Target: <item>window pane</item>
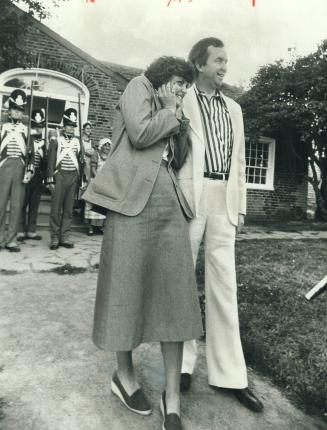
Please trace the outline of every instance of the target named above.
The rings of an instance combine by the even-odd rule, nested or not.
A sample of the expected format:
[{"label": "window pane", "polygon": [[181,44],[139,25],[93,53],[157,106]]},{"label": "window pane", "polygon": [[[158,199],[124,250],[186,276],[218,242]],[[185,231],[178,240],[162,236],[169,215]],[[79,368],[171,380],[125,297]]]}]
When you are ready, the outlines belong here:
[{"label": "window pane", "polygon": [[4,86],[15,88],[27,89],[30,90],[32,81],[33,79],[33,86],[34,90],[48,93],[59,94],[63,94],[69,96],[78,97],[78,93],[81,93],[81,89],[76,85],[72,82],[57,76],[49,75],[42,73],[37,74],[33,73],[20,72],[17,76],[12,77],[11,79],[4,83]]},{"label": "window pane", "polygon": [[247,183],[258,184],[262,185],[266,184],[267,178],[267,171],[269,167],[269,143],[256,142],[249,140],[246,143],[246,177]]}]

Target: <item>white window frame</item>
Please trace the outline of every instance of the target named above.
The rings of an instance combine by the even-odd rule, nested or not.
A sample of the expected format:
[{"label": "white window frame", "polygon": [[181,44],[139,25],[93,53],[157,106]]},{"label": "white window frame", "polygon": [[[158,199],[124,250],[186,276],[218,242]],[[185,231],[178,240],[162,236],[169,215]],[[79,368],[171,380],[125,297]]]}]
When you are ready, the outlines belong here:
[{"label": "white window frame", "polygon": [[[61,80],[69,82],[78,87],[81,91],[81,95],[80,99],[82,107],[82,124],[86,122],[88,118],[89,103],[90,97],[89,90],[82,82],[71,76],[57,71],[47,69],[37,68],[24,69],[22,68],[17,68],[15,69],[11,69],[0,74],[0,107],[2,107],[2,100],[4,95],[8,96],[16,88],[3,85],[7,82],[7,81],[16,77],[19,78],[19,74],[29,75],[31,76],[31,80],[37,78],[37,74],[44,74],[50,76],[56,77]],[[33,95],[44,98],[48,96],[50,97],[69,102],[78,103],[78,95],[75,97],[67,95],[33,90]],[[30,89],[24,89],[25,95],[30,95]]]},{"label": "white window frame", "polygon": [[[274,183],[275,161],[275,150],[276,144],[276,140],[268,137],[261,137],[258,139],[258,143],[269,144],[268,155],[268,166],[267,170],[266,183],[264,184],[250,183],[246,182],[246,188],[249,189],[267,190],[274,191]],[[246,138],[246,142],[250,139]],[[245,166],[248,167],[254,167],[252,166]]]}]

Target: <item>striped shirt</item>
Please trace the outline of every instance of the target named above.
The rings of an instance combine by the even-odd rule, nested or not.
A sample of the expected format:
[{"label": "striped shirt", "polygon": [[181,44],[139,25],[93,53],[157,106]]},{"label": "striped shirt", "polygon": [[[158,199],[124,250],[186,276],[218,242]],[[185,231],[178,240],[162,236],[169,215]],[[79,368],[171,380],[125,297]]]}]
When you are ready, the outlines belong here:
[{"label": "striped shirt", "polygon": [[209,100],[203,91],[198,90],[195,86],[195,91],[201,114],[206,147],[205,154],[205,172],[212,173],[212,172],[225,173],[229,173],[230,169],[233,144],[233,133],[231,119],[225,102],[218,91]]},{"label": "striped shirt", "polygon": [[22,158],[25,156],[26,148],[26,144],[25,140],[27,131],[26,127],[20,122],[15,123],[13,122],[9,122],[4,124],[1,133],[1,140],[0,151],[1,155],[5,150],[6,157]]},{"label": "striped shirt", "polygon": [[34,169],[39,168],[41,161],[41,157],[43,160],[44,156],[44,151],[45,143],[44,139],[39,138],[35,138],[34,143]]},{"label": "striped shirt", "polygon": [[34,156],[34,167],[35,169],[39,168],[41,160],[41,157],[39,153],[37,151]]},{"label": "striped shirt", "polygon": [[62,158],[60,165],[61,170],[70,171],[74,171],[78,170],[73,160],[71,155],[68,153],[71,152],[76,155],[75,156],[77,159],[80,149],[80,145],[78,139],[73,136],[63,135],[59,137],[58,141],[59,147],[58,146],[59,152],[59,153],[69,148],[69,152]]},{"label": "striped shirt", "polygon": [[23,157],[23,153],[22,153],[21,149],[16,140],[11,140],[7,145],[7,156],[16,158]]}]

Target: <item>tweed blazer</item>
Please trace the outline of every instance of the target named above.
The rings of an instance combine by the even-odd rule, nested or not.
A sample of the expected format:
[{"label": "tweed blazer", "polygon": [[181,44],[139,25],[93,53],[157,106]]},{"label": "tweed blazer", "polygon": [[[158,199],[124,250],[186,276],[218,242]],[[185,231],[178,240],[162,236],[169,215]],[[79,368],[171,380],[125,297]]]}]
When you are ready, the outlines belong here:
[{"label": "tweed blazer", "polygon": [[174,153],[174,158],[169,166],[169,172],[172,177],[179,200],[185,214],[190,219],[193,215],[188,204],[180,189],[171,165],[178,169],[186,156],[188,125],[188,120],[179,122],[171,110],[162,107],[158,98],[149,80],[143,75],[131,80],[127,86],[116,109],[116,113],[111,151],[104,165],[90,184],[83,195],[83,199],[95,205],[129,216],[135,216],[143,210],[149,198],[158,174],[164,150],[168,142],[175,140],[175,145],[172,146]]},{"label": "tweed blazer", "polygon": [[[205,140],[200,110],[196,95],[193,87],[191,87],[185,97],[183,102],[185,115],[190,119],[190,136],[192,149],[189,153],[185,163],[177,174],[180,186],[195,216],[199,215],[199,208],[204,180],[205,152]],[[237,226],[238,222],[238,214],[246,214],[246,188],[245,165],[245,145],[243,119],[241,108],[235,101],[221,93],[226,105],[231,118],[233,133],[233,147],[231,159],[231,166],[229,176],[227,183],[226,200],[227,211],[230,221],[233,225]]]}]

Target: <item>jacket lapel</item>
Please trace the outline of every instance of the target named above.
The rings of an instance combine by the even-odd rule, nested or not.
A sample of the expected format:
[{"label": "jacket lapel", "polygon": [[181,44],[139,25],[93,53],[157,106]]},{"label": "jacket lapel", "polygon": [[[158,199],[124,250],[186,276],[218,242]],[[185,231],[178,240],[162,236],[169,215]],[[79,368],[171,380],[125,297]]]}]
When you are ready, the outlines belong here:
[{"label": "jacket lapel", "polygon": [[143,80],[149,91],[150,92],[153,94],[154,111],[156,111],[162,108],[161,104],[156,91],[154,89],[151,83],[145,75],[142,75]]},{"label": "jacket lapel", "polygon": [[238,157],[239,148],[240,142],[240,131],[239,114],[232,101],[221,93],[222,96],[225,102],[231,119],[233,134],[233,147],[231,159],[230,175],[230,179],[228,182],[228,186],[230,187],[233,180],[234,175],[237,175]]},{"label": "jacket lapel", "polygon": [[238,114],[234,107],[233,103],[221,92],[220,94],[225,102],[231,119],[233,134],[233,146],[238,146],[239,142],[239,129],[238,118]]},{"label": "jacket lapel", "polygon": [[184,98],[183,104],[184,108],[183,110],[185,115],[190,121],[190,126],[194,133],[197,135],[201,142],[204,142],[203,134],[203,130],[201,116],[195,91],[193,85],[188,91]]}]

